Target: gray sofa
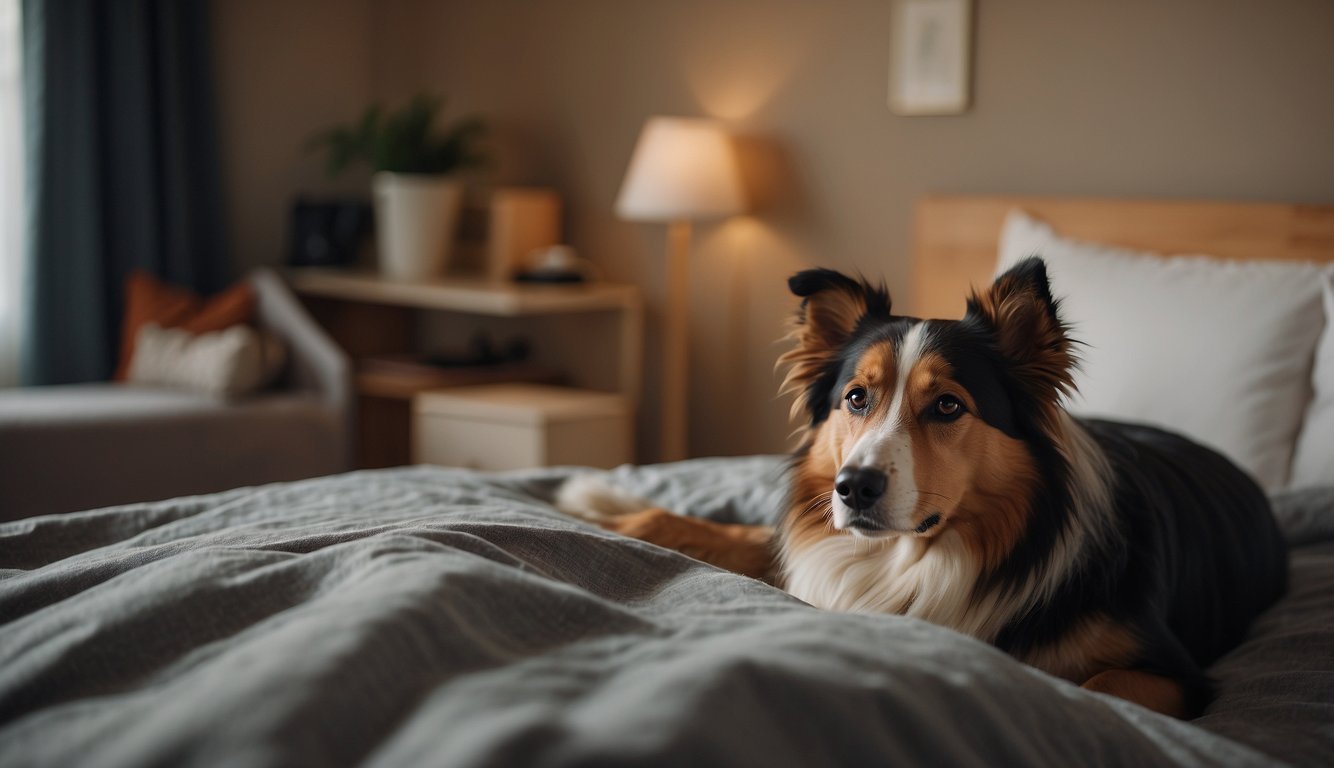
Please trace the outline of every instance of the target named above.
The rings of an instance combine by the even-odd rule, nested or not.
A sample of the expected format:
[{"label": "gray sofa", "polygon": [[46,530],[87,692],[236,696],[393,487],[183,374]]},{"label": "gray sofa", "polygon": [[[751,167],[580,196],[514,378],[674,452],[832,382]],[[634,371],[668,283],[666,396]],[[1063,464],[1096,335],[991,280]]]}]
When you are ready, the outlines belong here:
[{"label": "gray sofa", "polygon": [[350,468],[353,391],[350,361],[308,315],[277,274],[263,269],[250,276],[257,293],[257,325],[283,338],[288,350],[288,365],[276,386],[258,395],[232,402],[188,391],[102,383],[0,390],[0,521],[223,490],[228,488],[337,473]]}]

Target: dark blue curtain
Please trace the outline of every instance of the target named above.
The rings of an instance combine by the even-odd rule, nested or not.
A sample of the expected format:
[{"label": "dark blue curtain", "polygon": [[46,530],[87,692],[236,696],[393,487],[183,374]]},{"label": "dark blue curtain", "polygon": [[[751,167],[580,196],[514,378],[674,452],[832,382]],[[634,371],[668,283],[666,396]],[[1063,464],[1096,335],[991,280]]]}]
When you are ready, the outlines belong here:
[{"label": "dark blue curtain", "polygon": [[137,267],[205,293],[219,289],[227,274],[225,251],[207,0],[23,0],[23,51],[29,214],[26,337],[21,349],[24,384],[64,383],[108,379],[117,357],[125,275]]}]

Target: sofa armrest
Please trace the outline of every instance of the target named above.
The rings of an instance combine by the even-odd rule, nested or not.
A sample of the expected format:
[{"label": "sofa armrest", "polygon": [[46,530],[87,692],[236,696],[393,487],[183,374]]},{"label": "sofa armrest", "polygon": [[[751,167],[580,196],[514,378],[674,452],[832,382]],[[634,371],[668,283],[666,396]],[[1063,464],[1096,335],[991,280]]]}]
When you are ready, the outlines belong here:
[{"label": "sofa armrest", "polygon": [[287,347],[288,361],[285,381],[288,389],[305,392],[317,397],[328,407],[336,412],[344,428],[345,440],[344,453],[350,466],[355,397],[352,364],[349,358],[311,317],[279,276],[271,269],[258,269],[249,276],[257,295],[257,318],[260,326],[281,338]]}]

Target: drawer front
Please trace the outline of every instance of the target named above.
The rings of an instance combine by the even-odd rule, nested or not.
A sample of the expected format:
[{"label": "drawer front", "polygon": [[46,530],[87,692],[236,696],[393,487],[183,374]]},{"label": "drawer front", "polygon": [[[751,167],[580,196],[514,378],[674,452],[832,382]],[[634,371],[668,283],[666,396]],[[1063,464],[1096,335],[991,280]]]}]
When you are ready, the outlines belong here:
[{"label": "drawer front", "polygon": [[488,471],[497,471],[541,466],[545,464],[543,437],[540,429],[527,426],[474,421],[450,417],[419,415],[414,425],[414,462],[453,466]]},{"label": "drawer front", "polygon": [[453,416],[418,414],[414,424],[414,462],[492,471],[559,465],[585,466],[608,468],[631,462],[633,458],[632,430],[628,416],[608,416],[558,422],[544,426],[517,425],[474,420]]}]

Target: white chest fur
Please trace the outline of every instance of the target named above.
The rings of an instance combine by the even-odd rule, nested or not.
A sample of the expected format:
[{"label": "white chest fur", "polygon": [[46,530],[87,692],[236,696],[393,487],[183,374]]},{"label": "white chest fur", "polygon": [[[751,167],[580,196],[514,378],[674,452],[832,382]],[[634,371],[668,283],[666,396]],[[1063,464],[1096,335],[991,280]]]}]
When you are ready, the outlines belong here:
[{"label": "white chest fur", "polygon": [[784,563],[785,589],[815,606],[831,610],[909,615],[990,640],[1005,620],[987,615],[997,612],[977,604],[972,595],[982,567],[951,531],[931,540],[907,537],[878,541],[862,539],[849,535],[832,536],[803,548],[787,551]]}]

